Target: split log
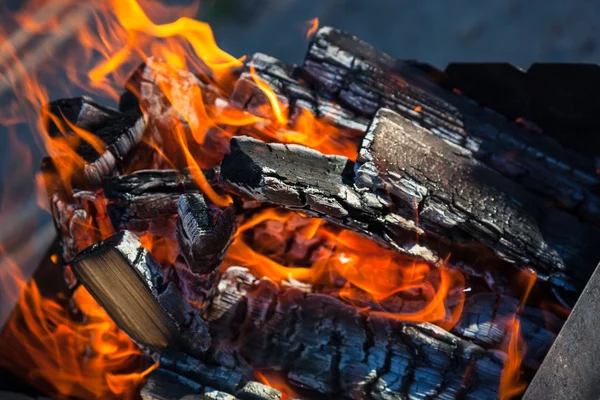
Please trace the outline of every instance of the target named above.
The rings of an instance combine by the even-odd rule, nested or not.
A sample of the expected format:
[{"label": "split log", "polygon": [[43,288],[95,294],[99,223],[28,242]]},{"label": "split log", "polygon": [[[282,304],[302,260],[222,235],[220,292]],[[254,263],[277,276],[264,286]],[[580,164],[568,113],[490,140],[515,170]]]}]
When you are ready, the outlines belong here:
[{"label": "split log", "polygon": [[202,355],[209,349],[210,339],[206,324],[195,313],[173,282],[166,281],[162,268],[147,250],[142,247],[138,238],[127,230],[112,236],[104,241],[95,244],[82,251],[71,263],[73,271],[90,293],[124,331],[143,347],[159,352],[167,348],[180,349],[196,355]]},{"label": "split log", "polygon": [[277,390],[248,379],[248,377],[238,371],[227,366],[208,366],[204,363],[196,358],[191,357],[187,354],[167,351],[161,357],[161,367],[167,369],[171,372],[187,378],[204,387],[203,391],[207,391],[211,392],[216,390],[230,394],[234,399],[247,400],[277,400],[281,398],[281,393]]},{"label": "split log", "polygon": [[[248,198],[310,213],[346,228],[357,231],[401,252],[435,264],[451,253],[453,263],[470,265],[477,259],[495,257],[504,261],[532,268],[555,285],[577,290],[570,282],[581,286],[590,272],[586,263],[594,257],[593,245],[600,237],[591,226],[582,224],[567,214],[556,211],[544,214],[543,204],[536,208],[536,200],[519,186],[464,154],[455,154],[459,148],[450,145],[389,111],[382,111],[373,122],[364,142],[355,177],[352,163],[343,157],[327,156],[301,146],[262,143],[248,137],[234,137],[231,142],[231,154],[224,158],[221,168],[220,182],[225,188]],[[391,132],[386,149],[400,150],[394,159],[382,155],[380,162],[367,164],[372,138],[379,132]],[[573,226],[569,238],[560,226]],[[378,189],[385,189],[393,193],[389,196]],[[418,133],[420,139],[410,139]],[[413,222],[418,215],[418,226]]]},{"label": "split log", "polygon": [[[416,215],[424,233],[418,238],[423,245],[436,250],[438,254],[451,253],[456,257],[471,246],[483,245],[492,250],[503,260],[521,267],[531,267],[542,277],[560,285],[572,281],[577,291],[584,286],[598,261],[597,249],[600,245],[600,229],[582,222],[572,215],[549,206],[509,179],[471,157],[471,153],[444,141],[393,111],[381,109],[375,116],[361,146],[356,166],[356,185],[390,198],[398,214],[407,219]],[[471,257],[476,257],[480,249],[474,248]]]},{"label": "split log", "polygon": [[220,280],[218,294],[214,299],[208,316],[212,336],[224,346],[234,346],[255,367],[276,367],[285,369],[290,384],[325,395],[338,397],[386,399],[407,398],[457,398],[478,399],[497,398],[499,381],[503,363],[502,353],[495,351],[487,351],[478,346],[463,340],[431,324],[418,324],[396,321],[383,315],[362,313],[356,309],[328,296],[306,293],[294,288],[280,288],[269,280],[257,280],[244,268],[230,267]]},{"label": "split log", "polygon": [[533,370],[537,370],[554,341],[564,321],[553,314],[529,307],[524,307],[520,311],[521,305],[519,300],[505,296],[499,296],[489,293],[481,293],[473,296],[466,301],[459,323],[451,330],[455,334],[485,348],[507,348],[508,340],[511,336],[511,324],[516,315],[520,322],[520,338],[525,344],[525,352],[522,365]]},{"label": "split log", "polygon": [[325,26],[314,36],[302,68],[302,77],[320,93],[336,100],[350,110],[369,118],[381,107],[387,107],[418,124],[430,130],[433,134],[467,150],[477,159],[545,199],[550,199],[558,206],[579,217],[600,226],[600,179],[595,172],[595,165],[592,157],[586,157],[564,148],[553,139],[519,127],[491,110],[481,108],[466,97],[445,89],[422,71],[408,63],[395,59],[350,35]]},{"label": "split log", "polygon": [[190,273],[183,277],[182,284],[190,287],[194,296],[191,300],[203,307],[213,296],[219,274],[219,268],[232,241],[236,228],[236,221],[233,207],[226,208],[219,216],[217,220],[213,223],[213,213],[204,200],[203,196],[198,193],[181,194],[178,202],[177,235],[177,241],[179,245],[180,254],[187,264]]}]

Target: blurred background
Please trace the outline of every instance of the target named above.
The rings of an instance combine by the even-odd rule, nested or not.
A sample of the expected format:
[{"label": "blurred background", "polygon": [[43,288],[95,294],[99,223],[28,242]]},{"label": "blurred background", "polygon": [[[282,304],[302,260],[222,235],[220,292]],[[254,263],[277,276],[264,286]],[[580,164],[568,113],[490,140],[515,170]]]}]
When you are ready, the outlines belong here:
[{"label": "blurred background", "polygon": [[[563,1],[555,0],[431,0],[427,1],[397,0],[206,0],[201,2],[196,17],[211,24],[220,47],[234,56],[263,52],[290,63],[301,63],[307,47],[307,21],[317,16],[321,26],[329,25],[350,32],[386,52],[401,59],[416,59],[443,69],[447,63],[454,61],[490,61],[509,62],[526,69],[535,61],[597,63],[600,59],[599,33],[600,29],[600,3],[582,0]],[[4,120],[0,129],[0,242],[6,246],[19,248],[22,241],[32,241],[35,245],[19,252],[21,257],[40,257],[52,235],[52,229],[46,229],[50,216],[40,209],[35,198],[35,175],[43,153],[30,126]],[[56,69],[47,77],[49,99],[86,94],[101,100],[93,93],[87,93],[70,84],[63,71]],[[18,0],[1,0],[0,5],[0,20],[6,36],[18,30],[19,26],[10,17],[14,12],[21,11],[25,2]],[[5,280],[4,290],[0,291],[0,327],[10,311]],[[15,106],[15,93],[9,89],[0,91],[1,111]],[[60,58],[61,47],[49,47],[47,57]],[[29,276],[38,263],[31,260],[23,274]],[[190,1],[163,1],[162,3],[185,5]],[[9,62],[0,69],[0,78],[4,79],[5,69],[11,67]],[[3,262],[0,266],[0,281],[6,274]],[[25,57],[28,49],[18,56]]]}]

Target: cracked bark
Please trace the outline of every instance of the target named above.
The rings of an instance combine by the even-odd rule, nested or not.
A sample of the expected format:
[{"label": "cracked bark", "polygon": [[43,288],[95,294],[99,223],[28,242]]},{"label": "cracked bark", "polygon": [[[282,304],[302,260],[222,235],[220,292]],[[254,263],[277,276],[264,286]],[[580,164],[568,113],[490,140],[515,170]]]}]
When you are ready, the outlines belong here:
[{"label": "cracked bark", "polygon": [[254,68],[257,77],[269,85],[278,97],[278,101],[287,112],[292,126],[296,117],[305,109],[316,117],[325,119],[331,124],[340,128],[342,134],[351,137],[356,137],[366,130],[368,119],[358,115],[328,99],[319,95],[313,90],[298,80],[301,70],[295,65],[286,63],[264,54],[256,53],[246,62],[245,67],[236,83],[230,97],[230,101],[233,105],[259,116],[270,117],[271,109],[264,106],[270,102],[265,94],[254,81],[250,72],[250,65]]},{"label": "cracked bark", "polygon": [[254,367],[276,367],[285,369],[290,384],[326,395],[360,399],[365,395],[375,399],[395,399],[399,397],[440,398],[462,396],[466,398],[496,398],[503,359],[502,353],[489,351],[455,336],[431,324],[416,324],[398,321],[376,314],[360,313],[357,309],[329,296],[305,293],[295,288],[281,288],[269,280],[257,280],[244,268],[230,267],[220,280],[218,292],[212,303],[208,317],[212,336],[225,346],[234,346]]},{"label": "cracked bark", "polygon": [[464,96],[447,90],[439,85],[424,72],[409,63],[398,60],[380,51],[350,35],[335,29],[324,27],[319,30],[312,40],[302,68],[302,76],[319,94],[334,99],[346,108],[370,119],[380,107],[387,107],[431,131],[434,135],[468,150],[475,158],[506,176],[542,198],[552,200],[558,208],[562,208],[582,219],[600,226],[600,179],[595,172],[594,159],[566,149],[553,139],[521,128],[493,111],[482,108]]},{"label": "cracked bark", "polygon": [[[221,166],[220,185],[244,197],[312,214],[348,229],[352,229],[405,254],[435,263],[450,254],[452,263],[470,265],[484,257],[531,268],[554,285],[576,291],[591,271],[594,245],[600,238],[594,227],[580,223],[568,213],[549,212],[544,204],[537,205],[535,198],[516,184],[470,157],[458,147],[450,145],[392,112],[383,110],[373,121],[361,148],[357,165],[342,157],[325,155],[298,145],[266,144],[247,137],[234,137],[231,142],[231,154],[225,157]],[[373,142],[378,143],[377,154],[371,149]],[[565,232],[562,226],[571,226],[571,230]],[[376,142],[372,139],[386,134]],[[418,226],[413,222],[418,214]]]}]

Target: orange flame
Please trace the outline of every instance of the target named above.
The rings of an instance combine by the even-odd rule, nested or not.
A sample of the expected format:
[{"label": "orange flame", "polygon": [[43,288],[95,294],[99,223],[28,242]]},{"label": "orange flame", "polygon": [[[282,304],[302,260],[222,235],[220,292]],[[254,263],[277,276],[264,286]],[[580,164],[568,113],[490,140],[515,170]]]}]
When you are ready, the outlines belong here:
[{"label": "orange flame", "polygon": [[[259,277],[265,276],[277,282],[290,279],[316,284],[333,281],[332,276],[342,277],[349,284],[339,290],[339,297],[352,304],[359,293],[366,294],[370,303],[365,308],[398,320],[421,322],[435,322],[446,329],[451,329],[456,323],[461,314],[464,301],[464,279],[459,272],[443,267],[439,270],[439,276],[436,280],[429,266],[406,259],[394,252],[381,247],[370,240],[350,231],[335,232],[320,220],[302,217],[294,213],[267,209],[251,217],[240,226],[235,239],[224,262],[224,268],[233,265],[240,265],[248,268]],[[289,225],[289,230],[280,232],[281,239],[286,241],[289,236],[297,235],[300,241],[308,240],[318,237],[323,240],[324,246],[316,259],[308,266],[296,266],[293,261],[285,265],[268,256],[253,249],[245,238],[245,234],[258,226],[270,222]],[[408,312],[394,311],[386,311],[384,301],[398,294],[417,293],[424,305],[419,309]],[[450,312],[446,302],[452,294],[456,303]]]},{"label": "orange flame", "polygon": [[309,26],[309,28],[306,33],[306,37],[307,39],[309,38],[317,32],[319,25],[319,19],[315,17],[315,18],[312,19],[306,22]]},{"label": "orange flame", "polygon": [[0,361],[1,366],[21,375],[38,388],[60,398],[135,398],[136,387],[156,365],[143,369],[145,361],[140,350],[116,325],[85,289],[79,288],[73,296],[74,305],[85,314],[79,319],[71,312],[65,303],[66,299],[56,300],[44,297],[33,279],[28,285],[24,280],[19,266],[5,256],[2,271],[3,290],[9,290],[15,295],[21,292],[15,312],[7,324],[1,336]]},{"label": "orange flame", "polygon": [[520,321],[517,315],[526,302],[537,279],[537,275],[532,271],[526,269],[521,271],[519,281],[524,287],[520,307],[513,319],[511,325],[511,331],[507,349],[508,359],[504,366],[501,377],[499,398],[502,400],[507,400],[515,397],[521,394],[525,389],[527,384],[521,379],[521,365],[526,349],[525,343],[520,336]]},{"label": "orange flame", "polygon": [[282,394],[281,400],[285,400],[295,398],[301,398],[287,383],[285,378],[281,372],[269,370],[270,371],[255,371],[254,374],[257,381],[275,389],[279,390]]}]

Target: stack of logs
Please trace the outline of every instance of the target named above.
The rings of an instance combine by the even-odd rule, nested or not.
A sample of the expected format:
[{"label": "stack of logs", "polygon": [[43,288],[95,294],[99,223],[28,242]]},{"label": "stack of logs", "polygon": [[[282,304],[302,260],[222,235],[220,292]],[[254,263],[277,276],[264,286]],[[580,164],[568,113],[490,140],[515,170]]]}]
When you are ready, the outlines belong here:
[{"label": "stack of logs", "polygon": [[[218,108],[236,107],[260,116],[268,100],[250,72],[250,64],[287,107],[290,120],[307,111],[337,127],[345,138],[357,141],[357,160],[322,153],[299,145],[271,143],[250,127],[228,128],[234,136],[229,140],[208,134],[201,154],[217,154],[211,168],[190,172],[171,134],[173,118],[186,125],[177,111],[185,108],[185,97],[168,102],[160,87],[160,62],[150,58],[130,79],[117,111],[97,104],[85,97],[52,102],[50,112],[99,137],[106,145],[102,152],[84,140],[75,148],[86,164],[65,182],[56,158],[43,163],[54,219],[60,235],[64,261],[69,262],[85,248],[119,231],[118,239],[141,247],[134,234],[175,238],[179,249],[174,265],[156,269],[156,260],[145,263],[146,273],[162,281],[160,304],[171,314],[191,344],[186,351],[171,348],[160,353],[161,367],[151,374],[141,396],[150,399],[176,399],[192,393],[207,399],[280,399],[279,391],[253,381],[253,369],[280,369],[289,383],[310,397],[393,399],[400,398],[497,398],[501,373],[507,357],[501,350],[510,331],[510,317],[520,313],[522,336],[527,346],[523,367],[532,372],[538,367],[565,318],[520,305],[519,292],[507,282],[514,270],[526,268],[535,272],[554,301],[570,308],[598,263],[600,243],[600,180],[593,157],[575,152],[537,129],[517,124],[448,88],[445,74],[426,65],[394,59],[354,37],[331,28],[323,28],[314,36],[302,67],[286,64],[260,53],[250,57],[229,91],[181,70],[178,85],[202,96],[204,102]],[[405,256],[434,265],[460,270],[468,279],[484,281],[487,288],[469,295],[459,322],[448,332],[430,323],[410,323],[355,308],[342,300],[292,282],[280,286],[237,266],[218,272],[235,228],[235,222],[258,203],[301,212],[362,235]],[[202,173],[215,191],[233,196],[234,203],[224,211],[204,200],[193,174]],[[204,305],[201,312],[177,301],[183,294]],[[70,134],[51,124],[47,130],[51,136]],[[72,287],[78,283],[67,268],[65,275]],[[156,146],[170,156],[170,165],[155,150]]]}]

